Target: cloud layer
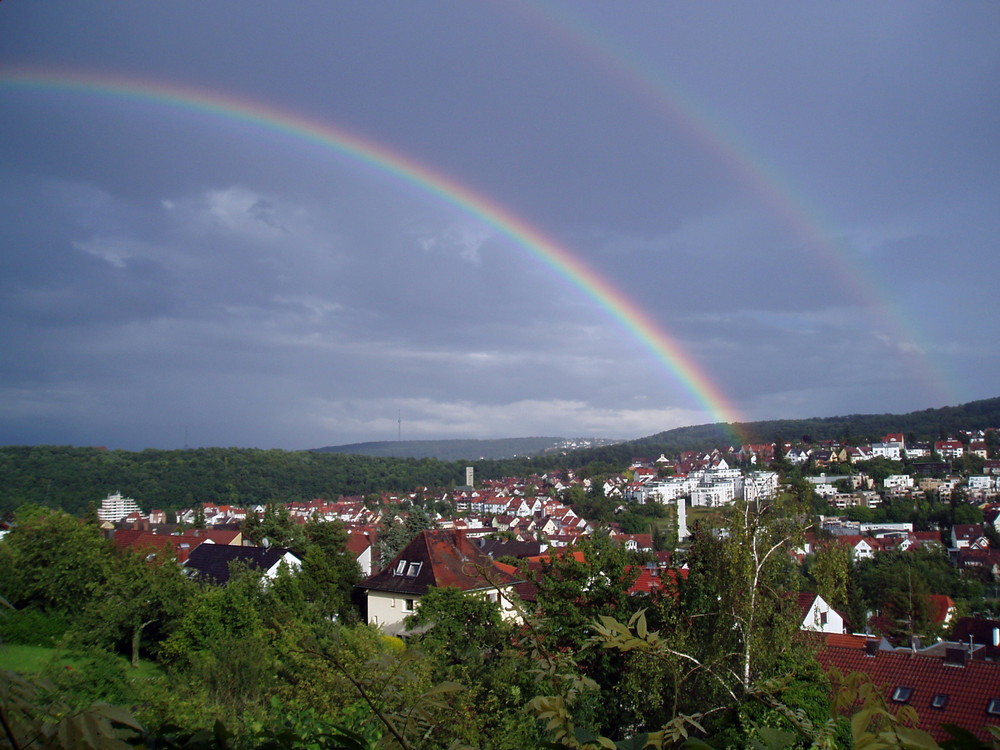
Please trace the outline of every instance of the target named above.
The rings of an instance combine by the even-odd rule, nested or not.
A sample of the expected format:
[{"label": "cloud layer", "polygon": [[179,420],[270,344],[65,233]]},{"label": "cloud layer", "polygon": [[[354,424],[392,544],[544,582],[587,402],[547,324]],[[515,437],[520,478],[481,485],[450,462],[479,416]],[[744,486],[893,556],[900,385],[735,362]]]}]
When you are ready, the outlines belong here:
[{"label": "cloud layer", "polygon": [[610,313],[508,236],[438,195],[374,167],[267,128],[180,106],[42,87],[6,85],[20,68],[97,72],[208,90],[350,130],[418,161],[485,196],[563,245],[642,309],[746,420],[907,410],[994,396],[1000,337],[989,313],[1000,259],[1000,88],[1000,10],[995,4],[842,3],[835,6],[655,4],[611,8],[601,3],[360,5],[244,2],[144,4],[108,1],[69,8],[23,3],[0,6],[0,237],[0,442],[94,444],[128,448],[227,445],[296,448],[395,438],[401,418],[406,439],[530,435],[632,437],[719,418],[719,413]]}]

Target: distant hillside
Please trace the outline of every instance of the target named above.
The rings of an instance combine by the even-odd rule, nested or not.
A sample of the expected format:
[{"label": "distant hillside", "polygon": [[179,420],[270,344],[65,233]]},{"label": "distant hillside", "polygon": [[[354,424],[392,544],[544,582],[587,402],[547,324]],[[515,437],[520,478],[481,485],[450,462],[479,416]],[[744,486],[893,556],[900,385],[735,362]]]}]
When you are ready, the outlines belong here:
[{"label": "distant hillside", "polygon": [[956,434],[960,430],[1000,428],[1000,397],[955,406],[924,410],[903,414],[859,414],[835,417],[760,421],[736,425],[737,433],[729,426],[721,423],[682,427],[629,441],[581,440],[542,437],[489,440],[450,440],[365,443],[324,448],[318,451],[382,457],[433,458],[444,461],[501,461],[506,463],[490,467],[490,472],[541,470],[563,466],[576,467],[595,462],[621,466],[636,457],[655,457],[662,453],[672,455],[684,450],[701,450],[734,445],[734,433],[753,443],[784,441],[799,442],[805,437],[811,442],[835,439],[851,444],[875,442],[890,432],[902,432],[908,441],[930,441]]},{"label": "distant hillside", "polygon": [[[737,432],[746,440],[755,444],[784,441],[795,442],[816,442],[835,439],[847,444],[863,444],[881,440],[887,433],[903,433],[907,441],[932,441],[955,435],[961,430],[1000,429],[1000,398],[993,398],[954,406],[923,410],[900,415],[888,414],[859,414],[835,417],[762,421],[736,424]],[[570,468],[595,462],[618,466],[634,457],[657,457],[661,452],[669,456],[681,451],[723,448],[734,444],[734,431],[727,424],[718,423],[678,428],[634,440],[574,452],[561,462]]]},{"label": "distant hillside", "polygon": [[[922,410],[903,414],[858,414],[836,417],[762,421],[735,425],[738,431],[756,443],[772,442],[780,440],[796,442],[808,438],[806,442],[836,439],[848,444],[868,443],[880,440],[888,433],[903,433],[908,441],[933,441],[957,435],[958,431],[1000,428],[1000,398],[992,398],[954,406]],[[731,439],[721,425],[705,425],[675,429],[635,441],[644,444],[690,445],[710,440]]]},{"label": "distant hillside", "polygon": [[434,458],[444,461],[455,461],[498,460],[539,456],[591,448],[613,444],[615,441],[597,438],[527,437],[486,440],[466,439],[410,441],[392,441],[370,442],[319,448],[313,452],[336,453],[381,457],[410,458]]}]

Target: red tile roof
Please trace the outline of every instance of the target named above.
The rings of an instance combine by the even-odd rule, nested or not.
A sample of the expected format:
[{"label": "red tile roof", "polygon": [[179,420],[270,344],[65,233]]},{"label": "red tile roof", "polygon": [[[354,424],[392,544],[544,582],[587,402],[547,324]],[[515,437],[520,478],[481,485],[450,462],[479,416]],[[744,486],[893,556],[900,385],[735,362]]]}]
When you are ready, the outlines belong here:
[{"label": "red tile roof", "polygon": [[[919,718],[918,727],[932,735],[939,741],[950,738],[941,725],[953,724],[971,732],[984,741],[989,738],[984,726],[1000,726],[1000,715],[992,715],[987,711],[992,699],[996,699],[1000,708],[1000,662],[966,661],[963,667],[949,664],[941,658],[922,656],[909,652],[879,651],[869,657],[863,647],[833,645],[828,638],[826,644],[818,653],[818,659],[825,670],[835,668],[845,675],[855,672],[867,673],[876,686],[883,688],[889,709],[893,711],[903,704],[893,702],[892,695],[896,687],[908,687],[914,689],[906,703],[915,709]],[[933,702],[937,696],[948,696],[940,708],[934,707]],[[843,640],[855,636],[840,636],[837,645]]]},{"label": "red tile roof", "polygon": [[456,587],[464,591],[512,585],[520,578],[508,572],[509,566],[500,566],[469,542],[463,532],[451,530],[427,530],[421,532],[381,571],[362,581],[358,586],[363,589],[404,593],[423,594],[431,587]]},{"label": "red tile roof", "polygon": [[116,548],[121,549],[130,548],[138,550],[145,549],[173,550],[178,562],[185,562],[191,551],[209,539],[205,536],[156,534],[148,531],[124,529],[116,531],[113,542]]}]

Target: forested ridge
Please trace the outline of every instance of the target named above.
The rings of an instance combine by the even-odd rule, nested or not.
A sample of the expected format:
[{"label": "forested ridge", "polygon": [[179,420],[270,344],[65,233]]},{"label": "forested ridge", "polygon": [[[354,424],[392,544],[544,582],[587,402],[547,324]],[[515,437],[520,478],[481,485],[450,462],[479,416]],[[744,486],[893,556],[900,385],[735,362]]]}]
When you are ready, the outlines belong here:
[{"label": "forested ridge", "polygon": [[[62,509],[81,516],[90,504],[115,491],[134,498],[145,511],[154,508],[169,510],[203,503],[250,505],[376,493],[410,491],[422,486],[450,488],[465,482],[465,466],[475,466],[477,479],[521,476],[563,468],[588,468],[594,473],[622,470],[632,458],[733,445],[735,432],[725,424],[680,428],[633,441],[553,455],[500,460],[461,461],[363,456],[339,453],[228,448],[127,451],[65,446],[10,446],[0,448],[0,513],[7,513],[26,503]],[[853,415],[844,417],[767,421],[736,425],[738,435],[753,442],[796,441],[807,435],[814,440],[838,439],[857,444],[878,439],[890,432],[903,432],[909,440],[933,440],[967,430],[1000,426],[1000,397],[953,407],[929,409],[902,415]]]},{"label": "forested ridge", "polygon": [[364,494],[381,491],[404,491],[420,486],[449,487],[464,479],[464,466],[432,459],[406,460],[294,451],[218,448],[167,451],[151,450],[135,452],[64,446],[0,447],[0,512],[8,512],[27,503],[63,509],[74,515],[83,515],[89,504],[117,491],[136,500],[145,511],[154,508],[169,510],[201,503],[229,504],[241,506]]}]

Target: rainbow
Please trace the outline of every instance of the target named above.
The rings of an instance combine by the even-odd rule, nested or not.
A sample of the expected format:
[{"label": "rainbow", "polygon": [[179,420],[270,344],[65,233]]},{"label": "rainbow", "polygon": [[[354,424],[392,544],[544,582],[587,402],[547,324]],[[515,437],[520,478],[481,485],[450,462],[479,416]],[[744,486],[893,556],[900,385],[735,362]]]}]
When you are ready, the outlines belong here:
[{"label": "rainbow", "polygon": [[957,378],[944,372],[944,364],[928,359],[925,339],[893,296],[890,282],[876,279],[873,271],[864,265],[861,253],[824,219],[799,190],[735,132],[693,100],[681,87],[611,38],[607,29],[588,22],[575,7],[541,3],[514,3],[504,7],[527,26],[562,44],[623,90],[631,94],[715,160],[738,183],[742,185],[795,235],[803,248],[823,265],[817,270],[839,280],[842,288],[871,312],[874,325],[886,328],[910,372],[920,377],[928,394],[942,403],[955,403],[963,400],[952,386]]},{"label": "rainbow", "polygon": [[114,74],[28,68],[0,68],[0,90],[79,95],[158,105],[172,109],[205,114],[311,144],[387,174],[469,214],[525,251],[530,257],[573,286],[640,343],[708,413],[712,419],[733,426],[743,421],[734,406],[673,337],[613,284],[601,276],[568,249],[499,204],[454,179],[384,145],[301,114],[230,95],[172,83],[131,78]]}]

